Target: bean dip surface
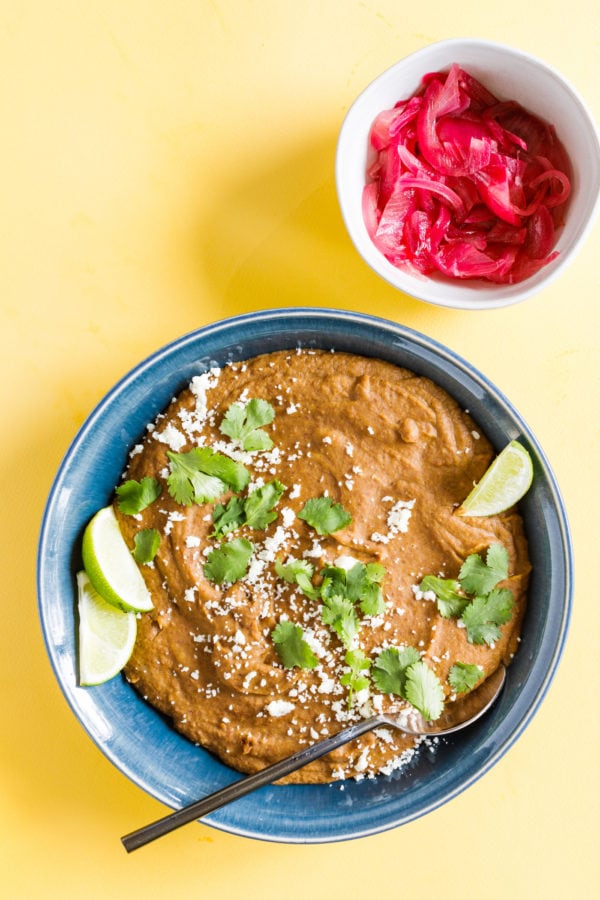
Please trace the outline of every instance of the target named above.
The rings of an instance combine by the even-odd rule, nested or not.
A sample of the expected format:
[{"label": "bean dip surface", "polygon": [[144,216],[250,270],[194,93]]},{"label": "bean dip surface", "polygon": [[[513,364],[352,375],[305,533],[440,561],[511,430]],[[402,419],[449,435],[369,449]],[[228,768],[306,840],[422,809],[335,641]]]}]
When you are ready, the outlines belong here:
[{"label": "bean dip surface", "polygon": [[[291,350],[261,356],[198,375],[150,426],[144,439],[131,453],[125,479],[155,478],[163,488],[160,497],[138,515],[124,515],[114,504],[122,531],[130,547],[140,529],[156,528],[161,542],[153,562],[140,566],[155,606],[139,618],[137,643],[124,674],[148,702],[171,718],[175,728],[240,772],[252,773],[374,711],[395,712],[407,707],[405,699],[378,691],[372,682],[349,697],[345,656],[349,648],[323,619],[321,602],[275,572],[276,561],[304,560],[314,566],[313,583],[317,586],[323,567],[378,563],[386,569],[381,584],[386,609],[376,615],[360,614],[360,627],[351,644],[371,660],[385,648],[412,646],[438,677],[449,704],[457,700],[447,678],[454,663],[478,664],[487,675],[516,653],[530,565],[522,521],[516,510],[486,518],[462,518],[454,512],[494,458],[491,445],[469,416],[445,391],[429,380],[383,361],[339,352]],[[273,521],[259,529],[246,524],[215,537],[215,505],[225,506],[234,493],[230,490],[211,503],[177,503],[166,486],[171,458],[201,445],[243,463],[252,479],[240,497],[271,481],[283,486]],[[441,617],[434,599],[418,587],[426,574],[455,579],[465,558],[500,543],[508,552],[509,576],[503,584],[513,595],[512,614],[493,644],[472,644],[458,619]],[[319,782],[389,773],[403,765],[415,751],[415,740],[382,727],[290,776],[290,782]],[[231,404],[245,405],[254,398],[269,402],[275,418],[261,428],[273,441],[269,449],[247,450],[220,429]],[[252,546],[246,572],[232,583],[207,577],[206,565],[214,549],[241,538]],[[271,634],[280,622],[297,623],[317,662],[310,668],[284,665]],[[352,520],[331,534],[321,534],[297,515],[309,499],[323,497],[340,504]]]}]

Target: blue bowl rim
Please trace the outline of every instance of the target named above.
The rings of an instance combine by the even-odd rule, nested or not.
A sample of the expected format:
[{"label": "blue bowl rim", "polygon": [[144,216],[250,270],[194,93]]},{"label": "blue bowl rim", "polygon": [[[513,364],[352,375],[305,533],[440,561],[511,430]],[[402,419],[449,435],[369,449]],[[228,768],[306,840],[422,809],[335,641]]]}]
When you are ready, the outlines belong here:
[{"label": "blue bowl rim", "polygon": [[512,746],[530,723],[547,693],[563,653],[571,619],[573,591],[573,549],[565,505],[555,477],[545,453],[530,428],[509,400],[489,379],[457,353],[435,340],[411,328],[378,316],[326,307],[292,307],[260,310],[219,320],[189,332],[157,349],[122,376],[94,407],[76,433],[60,464],[52,484],[44,509],[39,536],[36,576],[38,607],[44,641],[53,671],[66,700],[80,723],[104,755],[133,782],[151,795],[169,805],[174,806],[139,777],[133,768],[122,761],[96,737],[81,716],[73,697],[61,679],[56,655],[45,626],[44,576],[45,572],[44,555],[49,536],[50,522],[58,490],[71,461],[77,454],[85,438],[93,428],[107,406],[146,370],[153,367],[163,359],[199,341],[256,323],[272,324],[284,320],[287,332],[293,330],[295,321],[306,326],[308,318],[376,330],[380,334],[387,333],[391,337],[401,338],[451,364],[477,383],[501,405],[526,436],[541,463],[553,497],[561,536],[565,563],[565,589],[561,621],[557,627],[558,637],[544,677],[539,684],[535,697],[518,722],[479,768],[457,786],[421,808],[380,825],[325,835],[307,833],[283,836],[226,822],[218,812],[204,818],[202,822],[225,832],[254,839],[290,843],[311,843],[334,842],[370,836],[410,822],[442,806],[474,784],[496,764]]}]

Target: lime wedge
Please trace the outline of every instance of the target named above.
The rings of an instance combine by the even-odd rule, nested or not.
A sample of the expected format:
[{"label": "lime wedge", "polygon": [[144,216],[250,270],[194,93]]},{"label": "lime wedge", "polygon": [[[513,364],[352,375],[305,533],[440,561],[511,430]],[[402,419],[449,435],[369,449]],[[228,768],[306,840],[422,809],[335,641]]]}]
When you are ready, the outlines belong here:
[{"label": "lime wedge", "polygon": [[518,441],[511,441],[494,460],[481,479],[474,487],[457,511],[460,516],[487,516],[497,514],[510,508],[521,499],[530,487],[533,477],[533,467],[530,455]]},{"label": "lime wedge", "polygon": [[79,683],[84,686],[97,685],[109,680],[121,671],[131,655],[135,643],[137,626],[135,612],[125,612],[104,600],[96,591],[85,572],[77,573],[79,625]]},{"label": "lime wedge", "polygon": [[142,612],[150,610],[153,606],[150,594],[139,569],[122,535],[112,505],[98,511],[88,524],[84,532],[82,546],[82,555],[84,568],[94,588],[104,600],[126,611]]}]

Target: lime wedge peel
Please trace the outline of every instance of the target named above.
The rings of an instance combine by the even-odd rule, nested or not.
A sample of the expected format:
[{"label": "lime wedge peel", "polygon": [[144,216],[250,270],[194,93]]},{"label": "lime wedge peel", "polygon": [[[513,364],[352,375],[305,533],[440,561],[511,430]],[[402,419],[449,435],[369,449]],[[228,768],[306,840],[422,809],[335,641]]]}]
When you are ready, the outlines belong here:
[{"label": "lime wedge peel", "polygon": [[91,583],[95,589],[105,601],[126,611],[145,612],[153,608],[152,600],[141,573],[122,535],[112,506],[108,506],[97,512],[89,522],[84,532],[82,544],[83,565]]},{"label": "lime wedge peel", "polygon": [[94,588],[85,572],[81,571],[77,575],[79,626],[79,681],[82,686],[98,685],[107,681],[119,673],[130,658],[136,639],[137,625],[136,614],[132,612],[125,612],[104,600]]},{"label": "lime wedge peel", "polygon": [[515,505],[527,492],[533,480],[533,464],[528,451],[517,441],[512,440],[501,452],[492,463],[456,512],[461,516],[488,516],[501,513]]}]

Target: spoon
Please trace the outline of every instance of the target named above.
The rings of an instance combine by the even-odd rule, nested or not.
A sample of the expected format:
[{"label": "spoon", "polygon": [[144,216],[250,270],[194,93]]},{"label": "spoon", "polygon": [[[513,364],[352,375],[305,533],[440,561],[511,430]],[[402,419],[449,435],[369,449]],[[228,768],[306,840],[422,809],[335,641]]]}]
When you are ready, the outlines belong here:
[{"label": "spoon", "polygon": [[506,669],[501,665],[479,688],[474,689],[461,703],[453,704],[434,722],[428,722],[414,709],[405,710],[396,719],[381,714],[366,718],[252,775],[244,777],[198,801],[192,803],[122,837],[122,842],[126,850],[130,852],[186,824],[212,812],[260,787],[278,780],[348,742],[378,727],[391,727],[413,736],[444,736],[463,729],[478,720],[493,704],[505,683]]}]

